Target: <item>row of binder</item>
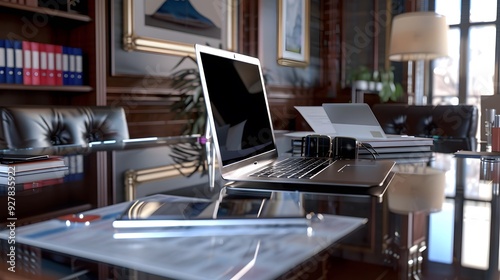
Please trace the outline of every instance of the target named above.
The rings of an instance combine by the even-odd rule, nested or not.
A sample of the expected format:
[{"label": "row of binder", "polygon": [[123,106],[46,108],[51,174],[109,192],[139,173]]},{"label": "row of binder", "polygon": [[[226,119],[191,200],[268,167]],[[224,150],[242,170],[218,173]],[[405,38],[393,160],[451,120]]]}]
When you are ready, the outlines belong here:
[{"label": "row of binder", "polygon": [[69,85],[83,85],[83,53],[81,48],[77,48],[59,45],[35,42],[4,39],[0,39],[0,83],[13,84],[36,85],[52,85],[56,86]]}]

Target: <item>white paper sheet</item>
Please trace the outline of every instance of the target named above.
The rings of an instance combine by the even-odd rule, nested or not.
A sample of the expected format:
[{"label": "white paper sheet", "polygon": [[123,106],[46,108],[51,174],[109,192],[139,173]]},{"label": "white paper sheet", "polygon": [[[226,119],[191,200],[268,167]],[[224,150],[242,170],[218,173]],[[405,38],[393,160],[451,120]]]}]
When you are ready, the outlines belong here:
[{"label": "white paper sheet", "polygon": [[295,106],[295,107],[311,127],[315,133],[319,134],[332,135],[337,134],[330,120],[327,115],[322,106]]}]

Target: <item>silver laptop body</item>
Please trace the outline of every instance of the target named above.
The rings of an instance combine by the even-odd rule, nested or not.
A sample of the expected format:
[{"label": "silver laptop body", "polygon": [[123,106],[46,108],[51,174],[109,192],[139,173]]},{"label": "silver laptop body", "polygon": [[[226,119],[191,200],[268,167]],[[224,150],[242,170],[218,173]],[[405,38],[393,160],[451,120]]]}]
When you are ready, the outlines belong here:
[{"label": "silver laptop body", "polygon": [[337,160],[310,179],[253,177],[248,175],[283,159],[278,156],[272,124],[260,62],[258,58],[248,56],[202,45],[195,45],[197,62],[207,110],[208,120],[212,134],[217,162],[222,178],[228,181],[240,182],[271,183],[262,185],[253,184],[257,189],[261,186],[279,189],[278,184],[283,185],[285,190],[292,190],[320,192],[332,192],[336,186],[349,187],[351,192],[353,187],[367,188],[383,186],[390,176],[390,172],[395,163],[391,161],[349,160]]},{"label": "silver laptop body", "polygon": [[387,137],[379,123],[368,104],[364,103],[324,103],[322,106],[327,115],[330,120],[335,131],[335,135],[340,136],[353,137],[359,139],[382,139]]}]

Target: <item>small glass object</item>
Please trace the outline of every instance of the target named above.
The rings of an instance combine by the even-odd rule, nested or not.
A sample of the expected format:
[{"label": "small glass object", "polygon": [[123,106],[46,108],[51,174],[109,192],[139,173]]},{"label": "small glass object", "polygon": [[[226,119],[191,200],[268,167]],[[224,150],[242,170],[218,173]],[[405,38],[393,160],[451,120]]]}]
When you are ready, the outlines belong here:
[{"label": "small glass object", "polygon": [[496,152],[500,152],[500,115],[495,115],[495,117],[493,125],[491,129],[492,147],[492,151]]},{"label": "small glass object", "polygon": [[486,148],[486,152],[491,152],[492,150],[492,129],[494,122],[496,111],[495,109],[486,109],[485,122],[485,134],[487,141]]}]

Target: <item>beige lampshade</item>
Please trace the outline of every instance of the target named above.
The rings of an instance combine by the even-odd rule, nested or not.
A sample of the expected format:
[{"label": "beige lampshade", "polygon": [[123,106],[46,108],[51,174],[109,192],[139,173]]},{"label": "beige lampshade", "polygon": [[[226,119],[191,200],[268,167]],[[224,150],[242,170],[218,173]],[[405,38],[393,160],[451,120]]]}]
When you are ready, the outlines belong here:
[{"label": "beige lampshade", "polygon": [[391,212],[402,214],[424,211],[427,213],[441,211],[445,197],[446,177],[446,172],[441,170],[435,169],[430,167],[426,167],[422,170],[418,169],[402,171],[396,171],[395,175],[388,188],[388,205]]},{"label": "beige lampshade", "polygon": [[391,32],[390,43],[389,59],[393,61],[424,60],[429,60],[445,56],[448,56],[448,34],[447,36],[448,26],[445,17],[433,12],[412,12],[398,15],[393,18],[392,28]]}]

